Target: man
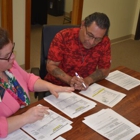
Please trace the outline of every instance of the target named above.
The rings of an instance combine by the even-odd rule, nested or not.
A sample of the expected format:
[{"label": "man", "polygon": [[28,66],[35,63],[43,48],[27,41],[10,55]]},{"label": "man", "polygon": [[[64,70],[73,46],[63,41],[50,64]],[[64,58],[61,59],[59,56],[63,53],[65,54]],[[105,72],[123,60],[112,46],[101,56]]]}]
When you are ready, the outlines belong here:
[{"label": "man", "polygon": [[[90,84],[95,83],[95,82],[105,78],[109,73],[110,64],[111,60],[111,56],[110,41],[107,35],[108,35],[108,31],[110,26],[110,22],[108,17],[103,13],[100,13],[96,12],[86,17],[84,21],[82,21],[80,28],[75,28],[65,29],[56,34],[51,44],[48,55],[47,66],[46,66],[48,73],[45,78],[47,80],[55,84],[60,85],[69,85],[73,87],[77,90],[83,90],[87,89]],[[75,75],[75,74],[79,74],[80,75]]]}]

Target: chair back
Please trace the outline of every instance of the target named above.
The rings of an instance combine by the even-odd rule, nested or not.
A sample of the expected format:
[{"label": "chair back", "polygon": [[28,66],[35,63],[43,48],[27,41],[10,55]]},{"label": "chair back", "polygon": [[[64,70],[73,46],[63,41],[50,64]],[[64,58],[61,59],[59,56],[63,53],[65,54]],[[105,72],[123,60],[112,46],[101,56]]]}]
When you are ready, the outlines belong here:
[{"label": "chair back", "polygon": [[67,28],[79,27],[77,26],[79,25],[43,25],[42,32],[41,46],[41,50],[40,63],[40,76],[43,80],[44,78],[47,73],[46,66],[46,62],[49,48],[52,41],[56,33],[57,33],[61,30]]}]

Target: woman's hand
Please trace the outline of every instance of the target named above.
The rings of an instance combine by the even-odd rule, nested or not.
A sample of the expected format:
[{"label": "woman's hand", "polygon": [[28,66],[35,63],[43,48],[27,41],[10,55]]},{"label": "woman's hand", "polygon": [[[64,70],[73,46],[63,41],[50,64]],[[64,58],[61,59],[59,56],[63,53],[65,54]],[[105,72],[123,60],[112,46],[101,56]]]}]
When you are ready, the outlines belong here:
[{"label": "woman's hand", "polygon": [[47,110],[50,108],[43,106],[36,106],[34,107],[33,107],[28,110],[24,113],[22,114],[23,116],[23,118],[26,123],[26,124],[31,123],[33,123],[37,121],[38,120],[44,119],[43,118],[45,114],[49,114],[49,112]]},{"label": "woman's hand", "polygon": [[54,85],[53,85],[49,87],[49,90],[57,99],[59,95],[58,92],[70,92],[74,91],[74,88],[72,87],[66,87]]},{"label": "woman's hand", "polygon": [[38,120],[44,119],[43,118],[45,114],[49,114],[49,112],[47,110],[50,108],[43,106],[36,106],[34,107],[33,107],[28,110],[22,114],[14,116],[7,118],[8,126],[8,134],[18,129],[27,124],[33,123],[37,121]]}]

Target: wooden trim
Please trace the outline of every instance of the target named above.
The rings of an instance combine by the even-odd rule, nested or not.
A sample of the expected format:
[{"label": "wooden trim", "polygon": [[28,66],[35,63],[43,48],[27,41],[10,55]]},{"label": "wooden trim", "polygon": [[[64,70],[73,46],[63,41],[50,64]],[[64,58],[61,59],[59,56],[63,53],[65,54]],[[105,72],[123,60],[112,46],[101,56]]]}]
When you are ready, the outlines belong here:
[{"label": "wooden trim", "polygon": [[120,42],[130,39],[134,39],[134,35],[132,34],[124,36],[114,39],[111,40],[111,44],[119,43]]},{"label": "wooden trim", "polygon": [[74,25],[80,25],[81,23],[82,16],[83,4],[83,0],[73,0],[73,5],[72,18],[72,22],[70,22]]},{"label": "wooden trim", "polygon": [[137,25],[135,36],[135,38],[133,39],[138,40],[140,39],[140,10],[139,13]]},{"label": "wooden trim", "polygon": [[11,40],[12,42],[13,40],[13,7],[12,0],[1,0],[1,27],[5,28],[9,33],[9,37]]},{"label": "wooden trim", "polygon": [[26,71],[28,69],[30,69],[30,40],[31,36],[30,38],[31,26],[31,0],[26,0],[26,1],[25,7],[26,6],[25,10],[26,8],[25,13],[26,11],[25,15],[26,19],[25,17],[25,67]]}]

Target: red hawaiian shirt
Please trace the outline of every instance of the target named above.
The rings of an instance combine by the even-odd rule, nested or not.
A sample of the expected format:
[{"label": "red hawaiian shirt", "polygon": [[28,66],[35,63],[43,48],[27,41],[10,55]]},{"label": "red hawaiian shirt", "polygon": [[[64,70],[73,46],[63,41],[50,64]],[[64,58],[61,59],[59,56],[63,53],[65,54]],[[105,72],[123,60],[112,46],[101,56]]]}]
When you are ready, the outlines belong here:
[{"label": "red hawaiian shirt", "polygon": [[[106,69],[110,68],[111,53],[110,42],[109,38],[107,36],[103,38],[102,42],[101,42],[94,47],[90,49],[85,49],[79,41],[79,32],[80,28],[71,28],[69,29],[65,29],[56,34],[56,35],[51,44],[48,55],[48,59],[49,59],[56,62],[61,62],[59,65],[59,69],[60,67],[63,71],[71,76],[74,76],[76,71],[77,73],[83,78],[88,76],[93,73],[96,69],[97,67],[100,69]],[[67,85],[67,84],[54,77],[50,74],[48,73],[44,79],[58,85]]]}]

